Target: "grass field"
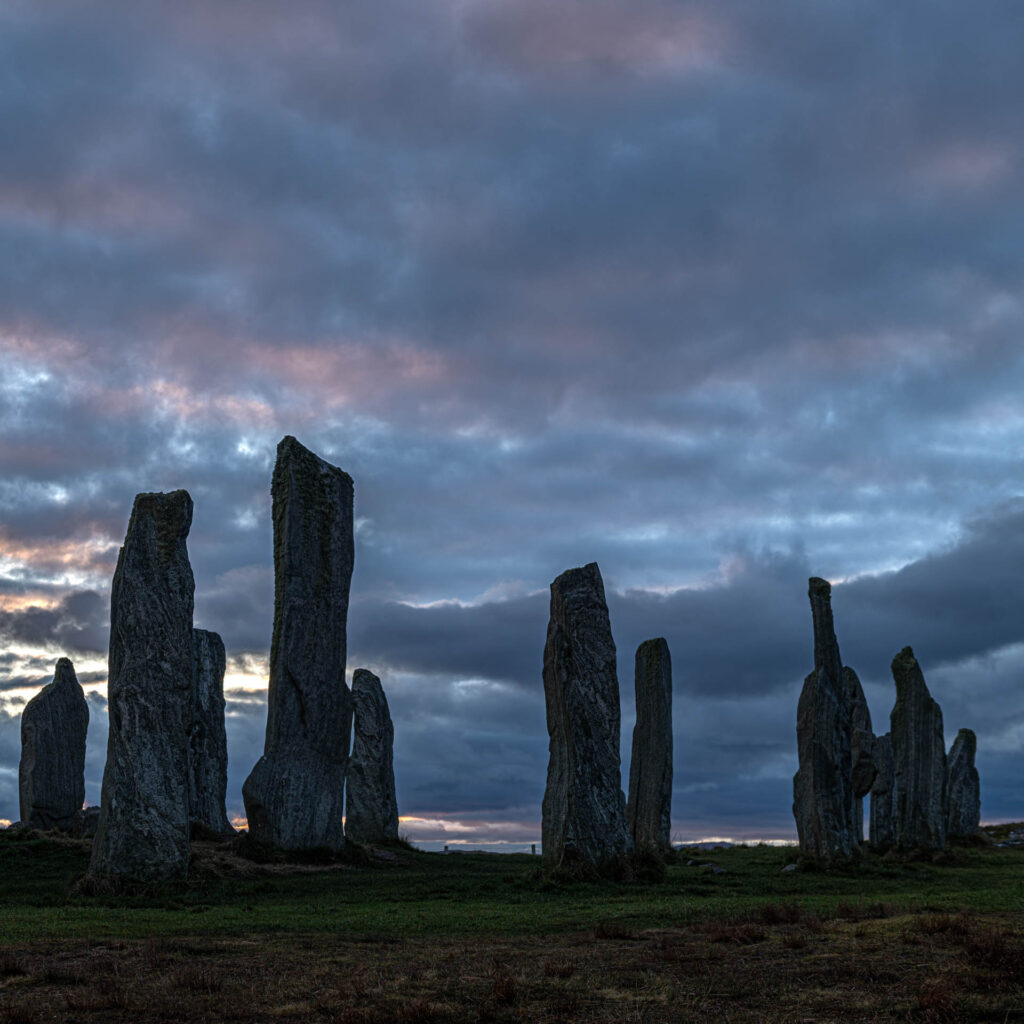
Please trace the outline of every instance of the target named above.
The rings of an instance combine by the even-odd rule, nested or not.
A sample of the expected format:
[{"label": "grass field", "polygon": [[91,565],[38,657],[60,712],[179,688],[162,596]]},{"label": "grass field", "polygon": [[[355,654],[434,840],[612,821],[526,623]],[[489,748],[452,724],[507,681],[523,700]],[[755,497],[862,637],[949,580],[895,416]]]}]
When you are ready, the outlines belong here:
[{"label": "grass field", "polygon": [[869,855],[851,872],[781,871],[793,851],[761,846],[693,855],[725,868],[724,875],[682,862],[671,865],[663,883],[551,883],[542,879],[529,855],[390,853],[365,865],[254,865],[213,844],[197,844],[192,876],[187,883],[103,893],[77,883],[87,867],[88,844],[49,836],[0,833],[0,1024],[52,1021],[317,1021],[362,1024],[450,1021],[1024,1021],[1024,850],[981,847],[959,850],[937,862],[903,863]]}]

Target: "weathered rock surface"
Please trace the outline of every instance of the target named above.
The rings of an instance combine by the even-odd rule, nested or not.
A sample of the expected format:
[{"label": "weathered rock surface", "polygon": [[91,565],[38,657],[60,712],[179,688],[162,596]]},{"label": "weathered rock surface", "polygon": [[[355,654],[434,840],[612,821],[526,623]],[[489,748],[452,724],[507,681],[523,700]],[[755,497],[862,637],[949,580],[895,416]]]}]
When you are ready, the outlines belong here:
[{"label": "weathered rock surface", "polygon": [[189,771],[188,742],[193,700],[192,627],[194,583],[186,546],[194,506],[186,490],[137,494],[112,583],[108,695],[109,733],[99,821],[92,851],[90,872],[151,880],[185,877],[189,862]]},{"label": "weathered rock surface", "polygon": [[616,658],[601,575],[596,563],[565,571],[551,583],[550,617],[544,653],[543,671],[550,755],[542,813],[543,859],[548,871],[574,859],[599,866],[633,851],[621,785],[619,747],[620,713]]},{"label": "weathered rock surface", "polygon": [[797,729],[799,768],[794,778],[794,812],[801,851],[823,864],[842,863],[852,858],[857,841],[852,826],[854,799],[851,777],[851,718],[838,643],[835,636],[830,599],[831,585],[821,578],[810,578],[809,588],[814,634],[814,670],[805,679],[798,706]]},{"label": "weathered rock surface", "polygon": [[672,684],[670,652],[665,638],[645,640],[638,648],[635,657],[635,682],[636,722],[633,733],[627,808],[627,819],[634,846],[638,849],[668,849],[671,844],[671,809],[673,762],[672,716]]},{"label": "weathered rock surface", "polygon": [[398,839],[398,814],[393,765],[393,743],[394,731],[387,700],[379,678],[366,669],[355,669],[352,681],[352,695],[354,707],[354,740],[346,780],[346,838],[362,844]]},{"label": "weathered rock surface", "polygon": [[852,668],[844,666],[842,671],[846,701],[850,714],[851,770],[852,801],[851,808],[851,831],[857,843],[864,842],[864,826],[863,797],[870,793],[877,769],[873,757],[875,742],[870,713],[862,686],[857,675]]},{"label": "weathered rock surface", "polygon": [[901,851],[944,849],[946,838],[946,809],[947,771],[941,708],[931,697],[919,665],[910,647],[905,647],[893,660],[892,669],[897,691],[896,703],[890,715],[892,747],[894,762],[893,807],[894,846]]},{"label": "weathered rock surface", "polygon": [[200,629],[193,629],[194,702],[189,741],[190,767],[190,821],[222,834],[234,834],[226,813],[227,755],[223,685],[226,666],[225,647],[218,633]]},{"label": "weathered rock surface", "polygon": [[343,797],[352,715],[351,695],[345,681],[347,608],[354,557],[353,522],[353,483],[348,474],[321,459],[289,435],[279,443],[272,484],[274,539],[275,600],[265,752],[242,787],[250,832],[255,839],[286,849],[343,848]]},{"label": "weathered rock surface", "polygon": [[977,744],[975,733],[969,729],[960,729],[947,757],[948,778],[947,783],[947,838],[965,839],[975,835],[980,829],[980,779],[975,763]]},{"label": "weathered rock surface", "polygon": [[80,828],[85,789],[84,768],[89,715],[88,706],[71,661],[61,657],[56,664],[54,679],[27,703],[21,717],[21,758],[19,768],[20,815],[22,823],[32,828],[74,831]]},{"label": "weathered rock surface", "polygon": [[876,739],[873,756],[876,772],[870,793],[870,842],[873,849],[882,853],[891,848],[894,842],[893,823],[893,799],[894,765],[890,732]]}]

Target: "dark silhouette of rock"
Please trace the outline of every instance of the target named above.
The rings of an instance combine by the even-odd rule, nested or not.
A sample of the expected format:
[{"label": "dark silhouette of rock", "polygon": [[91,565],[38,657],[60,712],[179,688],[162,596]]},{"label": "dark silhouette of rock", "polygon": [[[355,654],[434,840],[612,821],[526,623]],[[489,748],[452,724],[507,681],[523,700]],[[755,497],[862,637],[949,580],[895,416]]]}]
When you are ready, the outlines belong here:
[{"label": "dark silhouette of rock", "polygon": [[193,714],[189,739],[190,765],[190,822],[201,824],[213,831],[227,835],[235,833],[226,814],[227,754],[223,685],[226,666],[225,647],[218,633],[194,628],[193,635],[194,696]]},{"label": "dark silhouette of rock", "polygon": [[602,579],[596,562],[564,572],[551,583],[550,617],[544,653],[543,671],[550,755],[542,813],[543,862],[548,871],[570,861],[582,861],[599,867],[633,851],[621,788],[619,747],[620,713],[615,648],[610,627]]},{"label": "dark silhouette of rock", "polygon": [[864,843],[864,822],[863,799],[871,790],[876,772],[873,754],[875,743],[870,713],[860,680],[853,669],[843,666],[843,679],[846,701],[850,714],[851,772],[852,799],[851,808],[851,829],[856,843]]},{"label": "dark silhouette of rock", "polygon": [[74,831],[80,828],[85,789],[84,768],[89,715],[88,706],[71,661],[61,657],[56,664],[54,679],[27,703],[21,717],[21,758],[19,768],[20,815],[22,823],[32,828]]},{"label": "dark silhouette of rock", "polygon": [[948,778],[947,783],[947,839],[966,839],[972,837],[980,830],[980,779],[975,763],[977,744],[975,733],[969,729],[960,729],[947,757]]},{"label": "dark silhouette of rock", "polygon": [[192,629],[194,583],[186,546],[194,506],[186,490],[137,494],[112,583],[108,695],[109,733],[99,821],[92,851],[90,872],[150,880],[185,877],[189,862],[189,773],[188,742],[193,700]]},{"label": "dark silhouette of rock", "polygon": [[291,850],[324,847],[337,850],[344,846],[343,797],[352,715],[351,695],[345,681],[347,608],[354,557],[353,524],[353,483],[348,474],[321,459],[289,436],[279,443],[272,485],[274,537],[275,599],[265,751],[242,787],[250,832],[255,840]]},{"label": "dark silhouette of rock", "polygon": [[852,825],[854,798],[851,777],[851,717],[839,648],[835,635],[830,601],[831,585],[821,578],[810,578],[809,588],[814,634],[814,670],[805,679],[798,706],[797,729],[799,768],[794,778],[794,812],[801,851],[823,864],[844,863],[852,858],[857,841]]},{"label": "dark silhouette of rock", "polygon": [[627,809],[627,819],[635,849],[668,849],[671,844],[671,807],[673,764],[671,659],[667,642],[662,637],[645,641],[637,649],[635,657],[635,682],[636,722],[633,733]]},{"label": "dark silhouette of rock", "polygon": [[931,697],[919,665],[910,647],[906,647],[893,659],[892,670],[898,695],[890,717],[892,750],[894,762],[893,807],[894,846],[901,851],[936,851],[944,848],[946,839],[946,803],[947,771],[941,708]]},{"label": "dark silhouette of rock", "polygon": [[378,677],[366,669],[355,669],[352,681],[354,739],[346,780],[346,838],[363,845],[398,839],[398,815],[393,766],[393,726],[386,697]]},{"label": "dark silhouette of rock", "polygon": [[882,853],[891,848],[894,842],[893,825],[893,800],[894,766],[890,732],[875,740],[873,756],[876,772],[870,793],[870,842],[873,849]]}]

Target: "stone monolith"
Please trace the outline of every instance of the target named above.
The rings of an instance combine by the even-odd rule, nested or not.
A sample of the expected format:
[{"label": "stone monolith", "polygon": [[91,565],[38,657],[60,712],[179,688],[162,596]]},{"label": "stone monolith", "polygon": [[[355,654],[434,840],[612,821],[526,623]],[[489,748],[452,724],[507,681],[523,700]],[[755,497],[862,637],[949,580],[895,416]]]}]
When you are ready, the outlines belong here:
[{"label": "stone monolith", "polygon": [[193,510],[192,500],[185,490],[137,494],[112,583],[108,687],[109,735],[98,825],[92,852],[90,872],[152,881],[186,876],[189,860],[189,774],[188,739],[192,716],[193,671],[192,656],[193,577],[186,546]]},{"label": "stone monolith", "polygon": [[850,714],[851,772],[852,801],[851,806],[851,829],[856,843],[864,843],[864,822],[863,799],[871,790],[876,772],[873,754],[875,742],[870,712],[862,686],[855,671],[845,665],[842,672],[846,701]]},{"label": "stone monolith", "polygon": [[627,808],[627,819],[634,846],[638,849],[669,849],[671,845],[671,809],[673,762],[672,716],[672,684],[670,652],[665,638],[646,640],[638,647],[635,656],[635,684],[636,722],[633,732]]},{"label": "stone monolith", "polygon": [[797,729],[799,767],[794,779],[794,812],[801,852],[824,864],[845,863],[853,856],[857,840],[852,828],[853,789],[851,781],[851,715],[844,682],[840,651],[835,635],[830,601],[831,585],[818,577],[808,580],[814,637],[814,669],[805,679],[798,706]]},{"label": "stone monolith", "polygon": [[279,443],[272,484],[275,585],[275,599],[265,751],[242,787],[250,833],[258,841],[291,850],[318,848],[340,849],[344,846],[343,796],[352,718],[351,694],[345,682],[347,609],[354,556],[353,523],[353,484],[350,475],[323,460],[288,435]]},{"label": "stone monolith", "polygon": [[551,583],[550,614],[543,663],[547,723],[550,740],[547,781],[542,808],[543,863],[549,871],[571,861],[582,861],[599,867],[633,851],[621,785],[619,745],[620,713],[616,658],[601,575],[597,563],[565,571]]},{"label": "stone monolith", "polygon": [[869,837],[872,848],[879,852],[884,852],[891,848],[894,842],[893,829],[893,808],[892,795],[894,776],[894,766],[890,732],[876,738],[873,755],[876,773],[870,792],[870,824]]},{"label": "stone monolith", "polygon": [[936,851],[944,848],[946,839],[946,806],[947,772],[941,709],[930,695],[920,667],[910,647],[906,647],[893,659],[892,670],[897,692],[896,702],[890,716],[892,749],[894,762],[893,805],[894,846],[901,851]]},{"label": "stone monolith", "polygon": [[226,814],[227,754],[225,719],[225,703],[223,689],[226,661],[224,643],[217,633],[201,629],[193,629],[194,705],[189,739],[190,757],[190,821],[222,834],[231,835],[235,833]]},{"label": "stone monolith", "polygon": [[969,729],[960,729],[947,757],[947,839],[967,839],[979,832],[980,818],[980,779],[975,763],[977,744],[975,733]]},{"label": "stone monolith", "polygon": [[366,669],[355,669],[352,680],[354,738],[346,779],[346,838],[362,844],[392,841],[398,838],[398,814],[393,765],[393,744],[394,730],[387,700],[379,678]]},{"label": "stone monolith", "polygon": [[26,704],[21,717],[21,757],[19,767],[20,818],[24,825],[32,828],[74,831],[80,830],[85,789],[84,769],[89,712],[88,706],[71,661],[61,657],[56,664],[53,681],[48,684]]}]

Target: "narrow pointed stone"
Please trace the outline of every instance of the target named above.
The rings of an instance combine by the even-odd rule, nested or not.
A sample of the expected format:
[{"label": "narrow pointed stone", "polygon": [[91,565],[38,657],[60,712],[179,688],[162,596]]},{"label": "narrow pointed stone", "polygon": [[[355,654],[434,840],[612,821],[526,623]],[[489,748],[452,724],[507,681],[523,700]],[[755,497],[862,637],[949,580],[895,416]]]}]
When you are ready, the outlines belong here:
[{"label": "narrow pointed stone", "polygon": [[343,795],[351,729],[352,699],[345,681],[347,612],[354,557],[352,479],[347,473],[321,459],[289,435],[279,443],[272,484],[274,539],[275,599],[265,751],[242,787],[250,833],[257,840],[290,850],[324,847],[337,850],[344,846]]},{"label": "narrow pointed stone", "polygon": [[897,691],[896,702],[890,717],[894,765],[893,810],[894,846],[901,851],[936,851],[944,848],[946,839],[946,809],[947,770],[941,709],[930,695],[920,667],[910,647],[905,647],[893,660],[892,669]]},{"label": "narrow pointed stone", "polygon": [[948,776],[947,787],[947,838],[968,839],[978,832],[980,824],[980,779],[975,763],[977,744],[975,733],[969,729],[960,729],[947,757]]},{"label": "narrow pointed stone", "polygon": [[831,589],[829,582],[819,578],[811,578],[808,583],[814,633],[814,669],[805,679],[798,706],[797,729],[799,768],[794,778],[794,812],[801,851],[822,864],[844,863],[851,859],[857,842],[852,826],[854,799],[851,778],[851,717],[838,643],[835,637],[830,599]]},{"label": "narrow pointed stone", "polygon": [[645,640],[637,649],[635,657],[635,682],[636,722],[633,733],[627,809],[627,818],[634,845],[637,849],[669,849],[671,845],[671,809],[673,762],[672,719],[672,681],[670,652],[665,638]]},{"label": "narrow pointed stone", "polygon": [[71,661],[61,657],[56,664],[54,679],[26,704],[21,717],[21,758],[19,766],[20,817],[22,824],[34,828],[76,831],[80,828],[84,796],[84,768],[89,715],[88,706]]},{"label": "narrow pointed stone", "polygon": [[864,822],[863,799],[871,790],[877,769],[873,757],[876,740],[872,728],[870,712],[862,686],[855,671],[845,665],[842,672],[847,705],[850,711],[851,769],[852,800],[851,807],[851,830],[856,843],[864,843]]},{"label": "narrow pointed stone", "polygon": [[565,571],[551,583],[550,617],[544,653],[543,671],[550,757],[541,815],[544,866],[549,870],[573,859],[600,866],[632,851],[621,784],[619,747],[620,713],[616,658],[601,575],[596,563]]},{"label": "narrow pointed stone", "polygon": [[354,739],[346,780],[346,838],[363,845],[398,839],[398,814],[393,765],[393,748],[394,730],[387,700],[379,678],[366,669],[355,669],[352,682]]},{"label": "narrow pointed stone", "polygon": [[188,743],[193,701],[192,629],[194,583],[186,546],[194,506],[187,491],[138,494],[112,582],[108,693],[109,733],[99,821],[92,851],[90,872],[151,880],[185,877],[189,862],[189,770]]},{"label": "narrow pointed stone", "polygon": [[893,800],[894,766],[890,732],[876,739],[873,756],[876,772],[870,793],[870,842],[873,849],[879,852],[884,852],[891,848],[894,842],[893,825]]},{"label": "narrow pointed stone", "polygon": [[235,834],[226,814],[227,754],[223,684],[226,665],[225,647],[218,633],[194,628],[193,635],[194,696],[193,716],[189,738],[190,754],[190,822],[201,824],[213,831],[227,835]]}]

